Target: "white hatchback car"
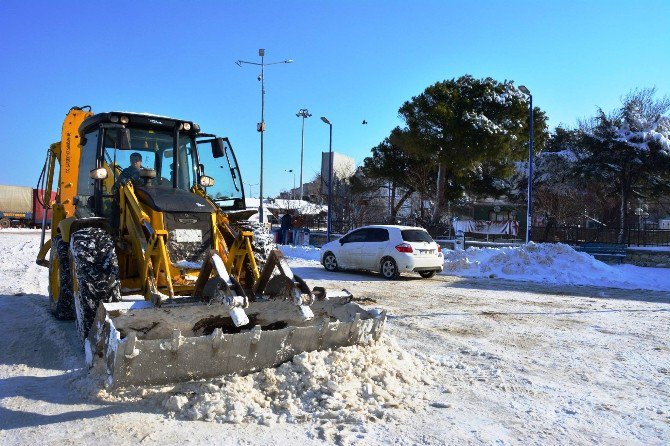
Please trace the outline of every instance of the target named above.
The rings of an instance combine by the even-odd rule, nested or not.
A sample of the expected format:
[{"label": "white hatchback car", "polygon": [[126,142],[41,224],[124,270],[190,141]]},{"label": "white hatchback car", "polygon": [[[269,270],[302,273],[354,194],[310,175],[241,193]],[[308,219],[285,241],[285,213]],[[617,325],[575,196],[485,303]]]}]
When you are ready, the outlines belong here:
[{"label": "white hatchback car", "polygon": [[440,247],[423,228],[416,227],[385,225],[375,225],[354,229],[339,239],[325,244],[322,248],[321,262],[327,271],[335,271],[339,269],[354,269],[374,271],[378,271],[387,279],[397,279],[401,272],[417,272],[424,278],[430,278],[443,269],[444,257]]}]

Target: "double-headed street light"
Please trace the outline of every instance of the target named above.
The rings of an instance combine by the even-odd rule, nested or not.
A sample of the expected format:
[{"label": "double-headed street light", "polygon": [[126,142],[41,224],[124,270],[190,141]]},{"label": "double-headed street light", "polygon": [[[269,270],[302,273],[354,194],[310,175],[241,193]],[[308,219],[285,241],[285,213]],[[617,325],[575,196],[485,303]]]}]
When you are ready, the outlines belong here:
[{"label": "double-headed street light", "polygon": [[329,158],[328,165],[329,163],[328,176],[328,199],[327,222],[327,242],[330,242],[331,236],[331,217],[332,213],[331,209],[332,205],[332,167],[333,162],[332,155],[332,125],[330,121],[325,117],[321,117],[320,119],[329,126],[330,133],[329,144]]},{"label": "double-headed street light", "polygon": [[304,143],[304,132],[305,118],[308,118],[312,116],[307,109],[300,109],[296,115],[297,117],[301,117],[302,119],[301,149],[300,172],[300,195],[299,199],[302,200],[304,195],[303,190],[303,165]]},{"label": "double-headed street light", "polygon": [[529,150],[528,163],[529,161],[528,174],[527,220],[526,229],[526,243],[530,243],[531,239],[532,215],[532,211],[533,175],[533,109],[532,94],[524,85],[518,87],[520,91],[529,96],[530,101],[529,108]]},{"label": "double-headed street light", "polygon": [[253,186],[258,186],[259,184],[260,183],[256,183],[250,184],[252,183],[245,183],[247,182],[243,183],[246,184],[249,188],[249,198],[253,198],[252,189]]},{"label": "double-headed street light", "polygon": [[261,73],[258,80],[261,81],[261,122],[257,124],[257,131],[260,132],[261,137],[260,142],[260,178],[259,197],[260,201],[259,212],[259,220],[262,224],[264,218],[263,207],[263,176],[264,168],[263,170],[264,154],[264,133],[265,129],[264,114],[264,96],[265,92],[264,87],[264,69],[266,66],[278,64],[286,64],[294,62],[290,59],[277,62],[265,63],[264,61],[265,49],[259,49],[259,56],[262,58],[260,63],[239,60],[235,62],[240,67],[244,64],[255,65],[261,67]]}]

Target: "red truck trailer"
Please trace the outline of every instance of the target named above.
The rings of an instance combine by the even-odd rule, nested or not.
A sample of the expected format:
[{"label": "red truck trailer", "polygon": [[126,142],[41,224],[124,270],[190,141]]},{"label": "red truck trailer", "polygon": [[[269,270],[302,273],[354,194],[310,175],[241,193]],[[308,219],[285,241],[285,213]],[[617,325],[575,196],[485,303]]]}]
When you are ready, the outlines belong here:
[{"label": "red truck trailer", "polygon": [[[11,227],[41,227],[43,222],[44,210],[43,203],[48,205],[55,200],[56,193],[52,192],[51,198],[44,203],[44,195],[45,191],[41,189],[34,189],[29,187],[0,185],[0,229],[5,229]],[[51,221],[51,210],[47,210],[46,226],[50,225]]]}]

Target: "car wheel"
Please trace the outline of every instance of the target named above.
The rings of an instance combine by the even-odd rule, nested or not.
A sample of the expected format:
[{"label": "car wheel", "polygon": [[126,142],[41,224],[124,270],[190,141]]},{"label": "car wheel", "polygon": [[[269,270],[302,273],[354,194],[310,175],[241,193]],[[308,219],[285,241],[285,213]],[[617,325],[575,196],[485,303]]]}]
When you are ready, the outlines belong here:
[{"label": "car wheel", "polygon": [[383,258],[380,264],[380,272],[384,278],[391,280],[393,279],[397,279],[400,275],[397,265],[394,259],[389,257],[385,257],[387,258]]},{"label": "car wheel", "polygon": [[422,278],[429,278],[433,277],[436,273],[436,271],[420,271],[419,274]]},{"label": "car wheel", "polygon": [[330,252],[326,253],[323,260],[323,264],[326,270],[331,272],[339,270],[338,269],[338,264],[336,258],[334,254]]}]

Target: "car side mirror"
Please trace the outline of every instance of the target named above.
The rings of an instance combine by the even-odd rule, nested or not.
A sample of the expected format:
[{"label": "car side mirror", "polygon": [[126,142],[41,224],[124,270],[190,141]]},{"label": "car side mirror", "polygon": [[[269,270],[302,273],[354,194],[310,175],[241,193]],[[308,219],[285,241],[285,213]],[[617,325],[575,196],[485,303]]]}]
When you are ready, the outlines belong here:
[{"label": "car side mirror", "polygon": [[224,156],[225,154],[224,146],[224,142],[223,138],[215,138],[212,142],[211,144],[212,148],[212,154],[214,158],[220,158]]},{"label": "car side mirror", "polygon": [[345,244],[345,240],[339,239],[341,240],[338,240],[340,244],[340,245],[344,245]]}]

